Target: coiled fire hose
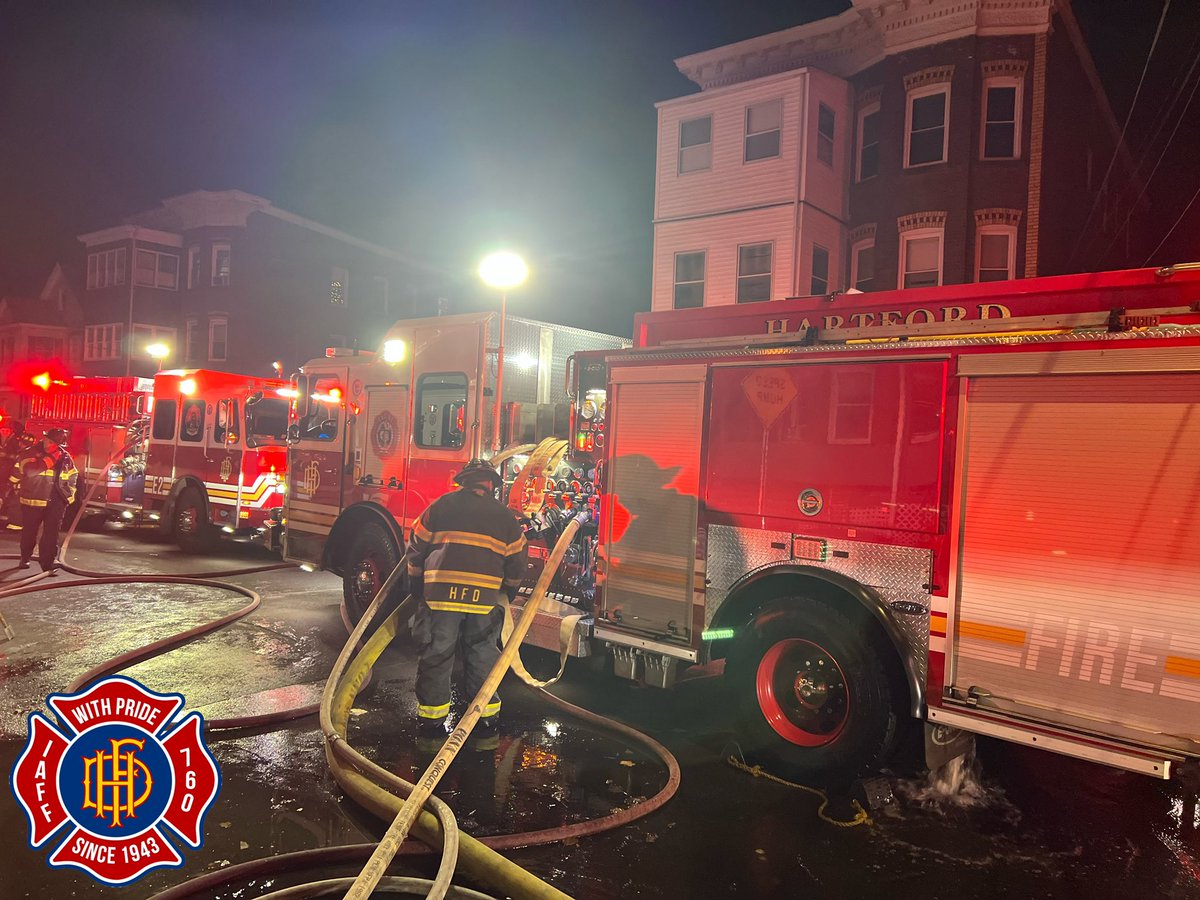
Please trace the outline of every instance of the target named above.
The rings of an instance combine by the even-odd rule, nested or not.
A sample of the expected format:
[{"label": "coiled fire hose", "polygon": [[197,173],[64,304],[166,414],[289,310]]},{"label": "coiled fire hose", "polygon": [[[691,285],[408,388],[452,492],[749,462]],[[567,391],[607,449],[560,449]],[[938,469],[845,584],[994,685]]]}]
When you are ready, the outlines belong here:
[{"label": "coiled fire hose", "polygon": [[[276,724],[320,711],[327,738],[326,753],[336,779],[353,799],[382,818],[398,815],[415,786],[367,760],[338,735],[344,734],[355,695],[364,685],[376,660],[396,634],[404,604],[391,614],[347,667],[346,660],[402,571],[403,558],[379,591],[345,648],[326,685],[322,703],[253,716],[206,721],[209,730],[255,727]],[[657,810],[675,794],[680,782],[679,764],[660,743],[625,725],[575,706],[543,690],[542,699],[566,713],[642,745],[663,763],[669,775],[663,788],[648,800],[600,818],[538,831],[503,835],[477,840],[459,834],[464,874],[516,897],[562,897],[566,895],[493,852],[580,838],[624,825]],[[242,618],[259,607],[262,597],[251,589],[215,579],[292,567],[288,564],[272,564],[239,569],[181,575],[115,575],[72,567],[62,557],[100,481],[88,490],[79,515],[66,532],[55,566],[78,576],[80,580],[39,583],[49,573],[37,573],[0,590],[0,600],[36,591],[102,584],[185,584],[233,591],[252,601],[230,614],[135,649],[99,665],[73,680],[67,690],[73,693],[94,679],[163,653]],[[354,863],[372,859],[377,849],[373,843],[306,850],[252,861],[201,876],[156,895],[155,900],[176,900],[203,895],[232,882],[309,867]],[[448,883],[458,856],[450,845],[458,831],[448,807],[432,794],[424,801],[434,813],[419,813],[411,824],[411,831],[432,847],[443,850],[443,864],[428,896],[473,899],[484,896]],[[277,897],[328,896],[354,883],[349,879],[337,879],[296,886],[267,896]],[[571,539],[564,533],[539,579],[539,603]],[[377,885],[389,891],[416,893],[431,887],[425,880],[384,877]],[[427,847],[397,843],[389,856],[428,853]],[[521,620],[521,638],[533,620],[535,609],[528,604]],[[532,449],[524,445],[505,452],[506,457]],[[514,660],[519,642],[510,640]],[[324,701],[335,684],[328,709]],[[497,666],[497,683],[505,667]],[[129,448],[123,448],[109,463],[120,457]]]}]

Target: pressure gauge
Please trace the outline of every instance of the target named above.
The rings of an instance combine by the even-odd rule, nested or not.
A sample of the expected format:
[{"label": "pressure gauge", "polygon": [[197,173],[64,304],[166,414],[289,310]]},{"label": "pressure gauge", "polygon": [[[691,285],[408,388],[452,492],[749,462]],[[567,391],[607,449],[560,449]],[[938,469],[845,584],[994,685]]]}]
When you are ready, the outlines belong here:
[{"label": "pressure gauge", "polygon": [[590,420],[595,418],[598,412],[598,407],[595,401],[588,399],[584,401],[581,411],[581,414],[585,420]]}]

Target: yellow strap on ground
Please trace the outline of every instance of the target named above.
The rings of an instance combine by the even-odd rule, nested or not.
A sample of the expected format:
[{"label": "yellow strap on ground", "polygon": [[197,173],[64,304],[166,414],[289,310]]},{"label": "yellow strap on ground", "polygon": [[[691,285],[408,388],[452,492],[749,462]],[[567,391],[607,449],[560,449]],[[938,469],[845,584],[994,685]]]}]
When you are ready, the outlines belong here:
[{"label": "yellow strap on ground", "polygon": [[[545,681],[536,680],[524,666],[518,654],[513,657],[511,669],[524,683],[534,688],[545,688],[559,681],[564,673],[569,654],[572,636],[579,621],[583,618],[582,613],[564,617],[561,621],[559,631],[560,655],[560,667],[556,675]],[[502,643],[506,645],[515,628],[515,623],[511,606],[506,597],[501,597],[501,604],[504,614],[501,637]]]},{"label": "yellow strap on ground", "polygon": [[759,765],[751,766],[730,755],[726,761],[731,766],[754,776],[764,778],[770,781],[800,790],[818,797],[823,800],[816,815],[823,821],[834,826],[846,828],[865,824],[870,825],[874,824],[869,815],[855,799],[850,802],[857,812],[852,820],[835,819],[825,814],[829,801],[828,795],[821,789],[789,781],[765,771]]}]

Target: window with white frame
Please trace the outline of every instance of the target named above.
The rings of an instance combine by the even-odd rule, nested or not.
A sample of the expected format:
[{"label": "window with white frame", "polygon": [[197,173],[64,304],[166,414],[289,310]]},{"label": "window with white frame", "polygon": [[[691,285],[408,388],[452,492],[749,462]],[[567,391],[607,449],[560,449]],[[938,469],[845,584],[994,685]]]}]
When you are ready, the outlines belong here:
[{"label": "window with white frame", "polygon": [[830,416],[828,434],[828,444],[870,444],[872,436],[874,369],[866,367],[858,368],[833,367],[830,406]]},{"label": "window with white frame", "polygon": [[1010,76],[996,76],[984,79],[983,98],[983,115],[981,125],[981,155],[983,159],[1014,159],[1020,157],[1020,120],[1022,79]]},{"label": "window with white frame", "polygon": [[827,249],[814,244],[812,248],[811,265],[810,294],[814,296],[821,295],[827,295],[830,291],[830,257]]},{"label": "window with white frame", "polygon": [[147,348],[154,344],[163,344],[171,351],[168,355],[168,359],[173,356],[175,348],[176,332],[174,328],[138,323],[134,323],[132,332],[133,340],[132,351],[135,357],[145,357],[147,353]]},{"label": "window with white frame", "polygon": [[879,132],[880,104],[875,103],[861,109],[858,114],[857,180],[862,181],[877,176],[879,171]]},{"label": "window with white frame", "polygon": [[135,255],[134,283],[139,285],[174,290],[178,288],[178,277],[179,259],[177,255],[142,249],[137,249]]},{"label": "window with white frame", "polygon": [[782,100],[775,100],[747,107],[746,114],[744,152],[744,161],[748,162],[780,156],[780,141],[782,117]]},{"label": "window with white frame", "polygon": [[227,243],[214,243],[212,248],[211,261],[211,285],[216,286],[228,286],[231,282],[231,245]]},{"label": "window with white frame", "polygon": [[834,157],[836,118],[834,110],[822,103],[818,103],[817,143],[816,147],[818,160],[832,166]]},{"label": "window with white frame", "polygon": [[188,268],[187,285],[188,289],[199,287],[201,283],[203,267],[202,249],[200,245],[193,245],[188,248],[187,255],[187,264]]},{"label": "window with white frame", "polygon": [[905,167],[917,167],[946,161],[948,149],[948,131],[947,122],[950,100],[950,83],[944,82],[912,90],[908,93],[905,135]]},{"label": "window with white frame", "polygon": [[202,334],[199,319],[190,319],[186,321],[185,332],[185,362],[190,363],[202,361],[203,357]]},{"label": "window with white frame", "polygon": [[673,304],[674,308],[697,308],[704,306],[704,289],[706,258],[706,251],[675,253],[675,264]]},{"label": "window with white frame", "polygon": [[900,234],[900,287],[907,288],[936,286],[941,284],[943,228],[915,230]]},{"label": "window with white frame", "polygon": [[852,245],[851,252],[850,284],[855,290],[866,292],[873,290],[875,246],[873,237],[856,242]]},{"label": "window with white frame", "polygon": [[88,361],[96,361],[116,359],[122,355],[122,340],[123,326],[119,323],[101,325],[90,325],[85,327],[84,338],[84,359]]},{"label": "window with white frame", "polygon": [[125,284],[126,252],[125,247],[111,250],[88,254],[87,283],[87,289],[92,290],[117,285]]},{"label": "window with white frame", "polygon": [[348,295],[348,287],[349,273],[347,268],[333,266],[329,286],[329,299],[331,304],[338,305],[345,305]]},{"label": "window with white frame", "polygon": [[771,275],[773,252],[773,244],[763,243],[738,246],[737,303],[768,301],[771,295]]},{"label": "window with white frame", "polygon": [[209,361],[225,361],[227,357],[228,322],[226,317],[220,316],[214,316],[209,319],[209,340],[208,355]]},{"label": "window with white frame", "polygon": [[711,130],[712,120],[711,116],[704,116],[680,122],[679,135],[678,174],[691,172],[711,169]]},{"label": "window with white frame", "polygon": [[976,254],[976,280],[980,282],[1003,281],[1015,278],[1016,227],[1007,225],[988,225],[977,227]]}]

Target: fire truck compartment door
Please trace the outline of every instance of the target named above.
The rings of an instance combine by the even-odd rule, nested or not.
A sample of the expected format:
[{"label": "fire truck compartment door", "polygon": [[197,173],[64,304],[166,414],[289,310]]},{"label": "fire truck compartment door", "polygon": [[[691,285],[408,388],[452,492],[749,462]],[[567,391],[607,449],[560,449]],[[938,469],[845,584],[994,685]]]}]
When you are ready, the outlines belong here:
[{"label": "fire truck compartment door", "polygon": [[406,476],[408,445],[408,425],[410,393],[407,385],[368,387],[367,403],[362,419],[366,426],[362,450],[362,481],[366,483],[387,488],[402,488]]},{"label": "fire truck compartment door", "polygon": [[1200,373],[1144,372],[973,377],[968,380],[963,463],[958,482],[959,526],[957,609],[951,616],[953,684],[960,692],[973,691],[981,705],[1150,745],[1200,747],[1200,479],[1195,453],[1200,446]]},{"label": "fire truck compartment door", "polygon": [[657,640],[687,645],[691,642],[701,435],[705,404],[705,366],[614,369],[610,427],[613,452],[609,480],[605,528],[607,573],[602,609],[607,618],[606,628],[626,629],[644,636],[650,632]]}]

